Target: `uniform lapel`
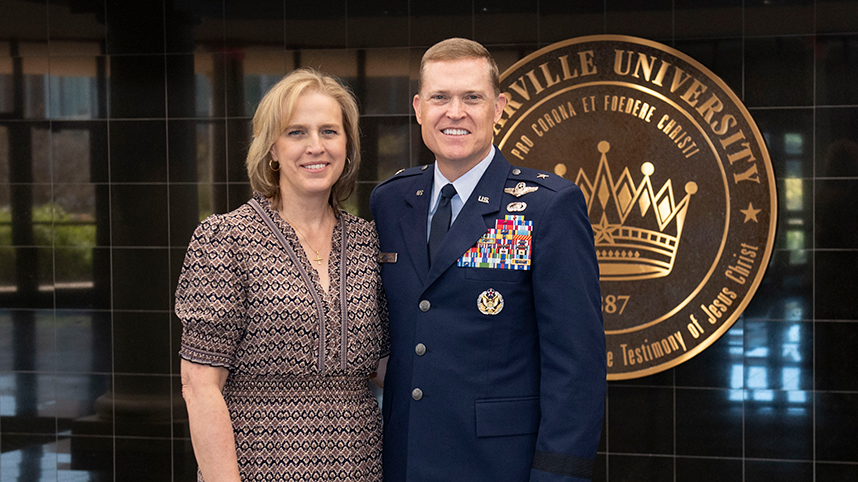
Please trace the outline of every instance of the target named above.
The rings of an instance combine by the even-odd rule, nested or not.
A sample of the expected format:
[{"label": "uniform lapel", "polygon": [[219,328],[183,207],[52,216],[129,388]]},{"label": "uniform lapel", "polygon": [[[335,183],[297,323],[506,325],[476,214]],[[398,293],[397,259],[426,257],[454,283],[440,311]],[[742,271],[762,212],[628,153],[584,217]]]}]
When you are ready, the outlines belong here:
[{"label": "uniform lapel", "polygon": [[[479,238],[488,231],[483,217],[500,211],[501,195],[511,167],[497,149],[496,154],[488,168],[451,226],[447,234],[439,247],[424,284],[424,289],[428,287],[459,259],[467,250],[474,246]],[[426,232],[424,215],[424,240]]]},{"label": "uniform lapel", "polygon": [[427,239],[427,219],[434,171],[430,168],[423,171],[414,181],[405,196],[405,201],[410,207],[400,219],[400,228],[406,243],[407,251],[421,282],[425,280],[429,266]]}]

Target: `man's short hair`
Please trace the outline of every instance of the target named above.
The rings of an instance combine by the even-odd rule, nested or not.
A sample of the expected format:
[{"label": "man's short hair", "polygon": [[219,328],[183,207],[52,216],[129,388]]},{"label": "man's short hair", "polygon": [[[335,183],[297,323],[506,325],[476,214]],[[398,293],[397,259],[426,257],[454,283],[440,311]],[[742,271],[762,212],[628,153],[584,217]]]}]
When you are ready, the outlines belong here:
[{"label": "man's short hair", "polygon": [[481,58],[486,60],[488,64],[490,80],[494,90],[495,96],[500,96],[499,71],[497,65],[491,55],[486,48],[477,42],[468,39],[460,38],[450,38],[437,43],[428,49],[424,54],[421,61],[420,70],[418,74],[418,93],[422,90],[423,73],[426,63],[434,61],[449,61],[462,59]]}]

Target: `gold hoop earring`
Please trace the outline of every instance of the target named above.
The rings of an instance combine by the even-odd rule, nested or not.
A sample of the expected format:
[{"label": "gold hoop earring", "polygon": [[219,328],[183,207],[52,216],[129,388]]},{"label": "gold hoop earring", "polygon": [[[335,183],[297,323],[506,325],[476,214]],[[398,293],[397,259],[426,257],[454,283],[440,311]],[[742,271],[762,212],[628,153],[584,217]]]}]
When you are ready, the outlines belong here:
[{"label": "gold hoop earring", "polygon": [[[269,162],[269,167],[271,170],[276,172],[280,170],[280,165],[279,161],[275,161],[274,159],[270,159]],[[275,162],[277,163],[277,167],[275,168],[273,164]]]}]

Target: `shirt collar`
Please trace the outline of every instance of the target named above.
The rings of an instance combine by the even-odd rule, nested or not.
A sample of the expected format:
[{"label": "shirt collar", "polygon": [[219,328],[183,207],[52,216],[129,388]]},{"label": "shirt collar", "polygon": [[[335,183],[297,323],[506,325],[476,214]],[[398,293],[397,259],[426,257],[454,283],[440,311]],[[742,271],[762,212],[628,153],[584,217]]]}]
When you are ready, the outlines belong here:
[{"label": "shirt collar", "polygon": [[[462,203],[465,204],[494,157],[496,149],[493,144],[487,157],[486,157],[464,174],[454,181],[452,183]],[[432,194],[430,201],[430,207],[435,206],[441,190],[450,181],[441,173],[436,159],[434,167],[434,176]]]}]

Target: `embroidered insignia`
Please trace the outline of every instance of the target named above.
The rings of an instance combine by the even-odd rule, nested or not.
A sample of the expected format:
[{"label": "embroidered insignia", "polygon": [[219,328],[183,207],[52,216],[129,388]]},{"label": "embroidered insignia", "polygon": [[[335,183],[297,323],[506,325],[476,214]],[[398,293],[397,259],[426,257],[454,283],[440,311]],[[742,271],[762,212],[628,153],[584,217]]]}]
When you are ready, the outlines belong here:
[{"label": "embroidered insignia", "polygon": [[544,178],[548,178],[550,176],[547,174],[541,173],[537,175],[537,178],[544,179]]},{"label": "embroidered insignia", "polygon": [[522,215],[506,215],[504,219],[497,219],[494,228],[488,230],[478,241],[475,247],[470,248],[457,262],[457,267],[476,268],[492,268],[518,270],[530,270],[531,258],[531,241],[532,221],[526,221]]},{"label": "embroidered insignia", "polygon": [[521,172],[521,170],[517,168],[516,168],[512,170],[512,174],[515,175],[519,175]]},{"label": "embroidered insignia", "polygon": [[504,301],[502,295],[498,292],[490,288],[487,290],[482,292],[479,296],[477,302],[477,306],[480,312],[485,315],[496,315],[500,313],[504,306]]},{"label": "embroidered insignia", "polygon": [[538,186],[527,186],[525,182],[519,182],[515,187],[511,188],[505,188],[504,191],[505,193],[510,194],[518,198],[526,194],[531,193],[538,190]]},{"label": "embroidered insignia", "polygon": [[489,203],[489,198],[486,196],[479,196],[478,199],[479,202],[484,203]]},{"label": "embroidered insignia", "polygon": [[520,212],[525,210],[527,206],[528,205],[524,202],[512,202],[507,205],[507,211],[510,212]]},{"label": "embroidered insignia", "polygon": [[418,190],[417,192],[416,190],[416,195],[418,196],[422,196],[424,192],[424,190]]},{"label": "embroidered insignia", "polygon": [[421,170],[425,171],[429,166],[430,165],[425,165],[421,167]]},{"label": "embroidered insignia", "polygon": [[405,172],[405,169],[401,169],[397,171],[394,175],[394,176],[399,174],[403,172],[404,170]]}]

